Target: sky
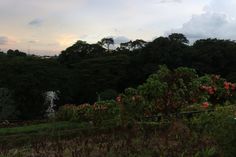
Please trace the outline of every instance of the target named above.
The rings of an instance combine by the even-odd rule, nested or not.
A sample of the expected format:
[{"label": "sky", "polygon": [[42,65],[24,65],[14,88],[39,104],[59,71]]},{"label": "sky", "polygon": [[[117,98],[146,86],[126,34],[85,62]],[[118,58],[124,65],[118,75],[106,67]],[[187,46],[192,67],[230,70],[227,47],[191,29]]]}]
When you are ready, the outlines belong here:
[{"label": "sky", "polygon": [[192,42],[198,39],[207,38],[215,38],[236,40],[236,0],[111,0],[20,0],[0,0],[0,49],[5,51],[8,49],[18,49],[31,54],[44,55],[57,55],[63,50],[70,46],[78,40],[83,40],[89,43],[95,43],[104,37],[113,37],[117,43],[125,42],[129,40],[142,39],[150,41],[160,36],[166,36],[174,32],[185,34],[188,38]]}]

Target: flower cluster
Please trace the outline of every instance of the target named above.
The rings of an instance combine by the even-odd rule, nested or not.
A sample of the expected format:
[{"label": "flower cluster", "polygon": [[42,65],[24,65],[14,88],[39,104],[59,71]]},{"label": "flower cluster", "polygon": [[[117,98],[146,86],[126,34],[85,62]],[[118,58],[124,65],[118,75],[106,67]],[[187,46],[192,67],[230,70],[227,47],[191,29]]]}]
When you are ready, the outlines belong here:
[{"label": "flower cluster", "polygon": [[233,91],[235,91],[236,87],[236,85],[230,82],[225,81],[224,83],[224,87],[226,90],[230,90],[231,89]]},{"label": "flower cluster", "polygon": [[92,109],[98,111],[103,111],[108,110],[108,107],[104,104],[99,104],[95,103],[92,105]]},{"label": "flower cluster", "polygon": [[201,106],[204,108],[208,108],[209,107],[209,103],[207,102],[203,102]]},{"label": "flower cluster", "polygon": [[204,85],[199,88],[204,91],[205,91],[210,95],[212,95],[216,93],[217,89],[216,87],[212,86],[206,86]]}]

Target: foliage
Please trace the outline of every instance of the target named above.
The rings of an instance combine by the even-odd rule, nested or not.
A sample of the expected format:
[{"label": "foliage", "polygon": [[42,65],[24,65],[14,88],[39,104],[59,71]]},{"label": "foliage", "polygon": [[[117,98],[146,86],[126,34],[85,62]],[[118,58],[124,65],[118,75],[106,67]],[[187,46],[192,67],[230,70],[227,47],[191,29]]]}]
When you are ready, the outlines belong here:
[{"label": "foliage", "polygon": [[156,113],[161,112],[165,114],[178,111],[180,108],[189,105],[189,102],[192,98],[192,93],[197,94],[196,92],[197,88],[192,82],[198,77],[196,73],[193,69],[183,68],[179,68],[173,71],[173,72],[166,67],[160,67],[160,69],[157,73],[150,76],[144,84],[138,87],[138,89],[150,105],[149,108],[152,110],[149,112]]},{"label": "foliage", "polygon": [[76,43],[69,47],[60,54],[58,59],[60,63],[66,64],[75,62],[80,61],[84,59],[87,59],[91,57],[97,57],[105,55],[105,51],[103,47],[102,47],[98,44],[88,44],[87,42],[78,40]]},{"label": "foliage", "polygon": [[99,101],[101,102],[97,102],[92,105],[88,104],[82,104],[78,106],[74,105],[65,105],[60,108],[57,114],[57,119],[60,120],[67,121],[86,122],[91,122],[95,124],[95,125],[100,124],[105,121],[112,120],[117,120],[118,123],[119,121],[119,117],[120,111],[115,101]]},{"label": "foliage", "polygon": [[205,135],[210,136],[215,139],[220,148],[222,148],[222,149],[224,156],[230,157],[234,157],[236,154],[235,148],[236,146],[236,133],[235,135],[236,129],[236,122],[235,117],[236,109],[235,105],[233,106],[219,107],[218,106],[214,112],[213,112],[202,114],[198,116],[193,117],[193,118],[190,122],[190,127],[196,131],[199,134],[203,136]]},{"label": "foliage", "polygon": [[117,91],[116,91],[112,89],[107,89],[102,92],[100,93],[99,94],[100,99],[104,101],[107,100],[114,100],[118,94]]},{"label": "foliage", "polygon": [[116,98],[118,103],[120,107],[122,119],[123,124],[124,124],[130,121],[137,120],[141,120],[145,112],[145,107],[146,105],[142,96],[140,94],[139,96],[138,90],[137,90],[133,88],[127,88],[121,96],[119,96]]},{"label": "foliage", "polygon": [[12,92],[7,89],[3,88],[0,88],[0,120],[8,120],[16,118],[18,113],[16,110],[16,109],[14,105],[14,101],[12,96]]},{"label": "foliage", "polygon": [[189,43],[188,39],[182,34],[176,33],[174,33],[170,35],[169,34],[168,38],[173,41],[176,41],[182,43]]},{"label": "foliage", "polygon": [[17,56],[21,57],[25,57],[28,55],[26,53],[22,52],[21,52],[18,50],[11,50],[11,49],[7,51],[7,55],[11,57]]},{"label": "foliage", "polygon": [[133,118],[138,119],[145,115],[156,115],[160,113],[167,115],[171,113],[177,113],[181,110],[187,109],[189,108],[190,110],[200,105],[201,108],[207,108],[211,105],[215,105],[220,103],[224,103],[229,100],[235,93],[235,84],[228,82],[216,75],[206,75],[199,77],[194,69],[183,67],[178,68],[174,70],[170,70],[165,66],[161,66],[158,72],[150,76],[144,84],[140,85],[137,89],[131,88],[126,89],[124,93],[121,97],[120,103],[128,114],[132,116]]},{"label": "foliage", "polygon": [[114,39],[112,38],[103,38],[103,40],[102,38],[100,42],[98,42],[99,45],[104,46],[106,47],[109,52],[110,50],[110,45],[114,45]]},{"label": "foliage", "polygon": [[[141,39],[134,40],[123,44],[115,50],[108,51],[97,43],[91,44],[84,41],[79,41],[74,44],[63,51],[58,56],[46,57],[31,55],[15,50],[11,50],[7,53],[0,52],[0,87],[8,89],[13,92],[14,107],[20,112],[16,119],[37,119],[42,118],[47,107],[43,105],[43,100],[42,93],[49,91],[60,91],[59,97],[60,99],[56,102],[58,107],[65,104],[81,104],[87,102],[93,104],[97,99],[97,93],[101,93],[108,89],[116,90],[119,93],[130,87],[135,88],[146,80],[149,76],[157,71],[159,65],[167,65],[172,70],[181,67],[187,67],[195,69],[200,77],[206,73],[211,74],[217,74],[231,82],[236,82],[236,45],[235,41],[214,39],[202,39],[197,41],[192,45],[188,45],[186,37],[182,34],[175,33],[165,37],[159,37],[150,42],[146,42]],[[211,95],[209,105],[224,101],[223,97],[215,101],[215,96]],[[109,42],[103,46],[107,48],[113,44]]]}]

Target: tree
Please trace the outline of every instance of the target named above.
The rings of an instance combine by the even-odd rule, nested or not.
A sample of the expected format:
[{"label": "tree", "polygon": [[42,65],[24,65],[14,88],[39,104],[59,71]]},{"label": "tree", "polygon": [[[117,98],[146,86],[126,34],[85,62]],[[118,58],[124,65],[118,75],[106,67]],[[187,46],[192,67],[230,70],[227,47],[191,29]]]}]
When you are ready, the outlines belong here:
[{"label": "tree", "polygon": [[131,50],[132,48],[132,41],[131,40],[129,41],[124,43],[120,43],[120,49],[123,50]]},{"label": "tree", "polygon": [[147,42],[141,39],[138,39],[132,42],[132,48],[135,49],[139,49],[145,47],[145,46],[147,43]]},{"label": "tree", "polygon": [[62,51],[58,58],[61,63],[72,63],[80,61],[84,59],[92,58],[94,57],[103,56],[105,51],[103,47],[98,44],[88,44],[87,42],[79,40],[73,45],[67,48],[66,50]]},{"label": "tree", "polygon": [[19,56],[23,57],[27,56],[27,54],[23,52],[21,52],[18,50],[13,50],[9,49],[7,52],[7,55],[10,56]]},{"label": "tree", "polygon": [[176,41],[181,43],[185,43],[185,44],[189,43],[188,39],[182,34],[178,33],[174,33],[168,36],[168,38],[172,41]]},{"label": "tree", "polygon": [[114,45],[114,39],[112,38],[103,38],[103,40],[102,38],[100,42],[97,42],[101,45],[106,47],[109,52],[110,50],[110,45]]},{"label": "tree", "polygon": [[146,46],[147,42],[141,39],[136,39],[135,41],[131,41],[131,40],[125,43],[121,43],[120,45],[120,49],[123,50],[129,50],[129,51],[142,48]]}]

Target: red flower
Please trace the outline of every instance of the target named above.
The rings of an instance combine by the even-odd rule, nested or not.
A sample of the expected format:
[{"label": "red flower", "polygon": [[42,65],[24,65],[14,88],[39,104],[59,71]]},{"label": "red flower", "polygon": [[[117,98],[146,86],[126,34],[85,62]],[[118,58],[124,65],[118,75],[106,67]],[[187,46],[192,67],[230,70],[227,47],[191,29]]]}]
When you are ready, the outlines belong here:
[{"label": "red flower", "polygon": [[227,90],[229,90],[230,86],[230,83],[226,82],[224,82],[224,88]]},{"label": "red flower", "polygon": [[234,90],[236,89],[236,85],[235,84],[231,84],[231,90],[235,91]]},{"label": "red flower", "polygon": [[207,91],[209,93],[207,94],[213,95],[215,91],[214,88],[210,87],[209,87]]},{"label": "red flower", "polygon": [[209,103],[208,102],[204,102],[203,104],[202,102],[202,107],[204,108],[208,108],[209,107]]}]

